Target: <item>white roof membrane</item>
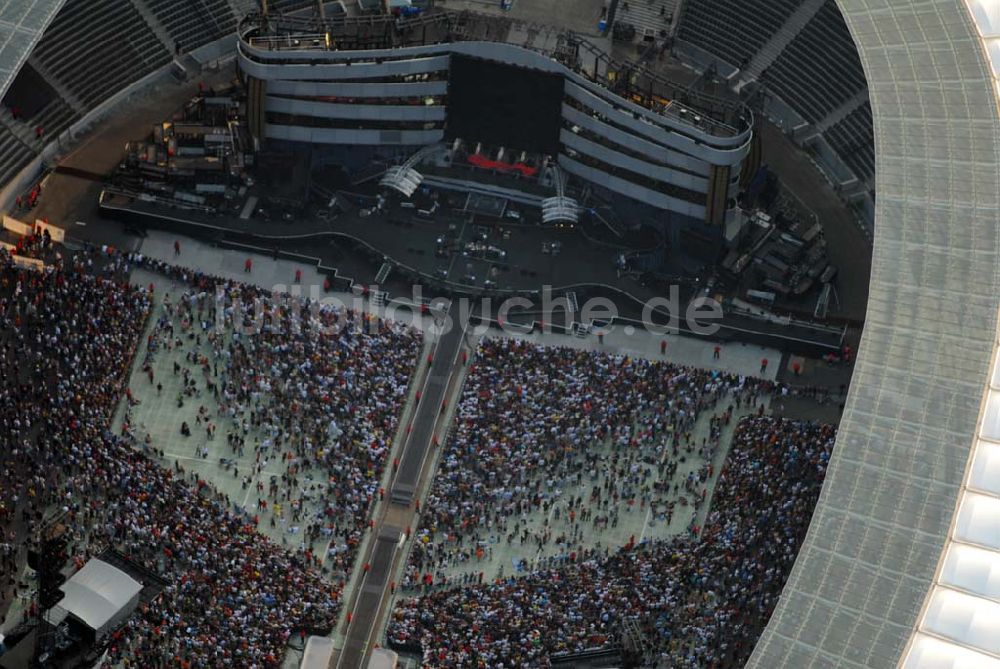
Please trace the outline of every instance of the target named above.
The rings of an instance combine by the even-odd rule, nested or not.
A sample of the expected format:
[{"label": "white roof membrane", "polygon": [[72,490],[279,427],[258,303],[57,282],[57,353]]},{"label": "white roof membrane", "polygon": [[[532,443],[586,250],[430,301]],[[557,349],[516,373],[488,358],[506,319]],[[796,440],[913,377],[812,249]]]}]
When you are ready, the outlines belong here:
[{"label": "white roof membrane", "polygon": [[0,5],[0,98],[4,95],[33,48],[62,5],[66,0],[4,0]]},{"label": "white roof membrane", "polygon": [[804,543],[778,605],[749,662],[751,669],[1000,669],[1000,454],[1000,392],[985,394],[991,384],[1000,390],[1000,371],[993,368],[1000,289],[1000,131],[997,95],[999,0],[837,0],[859,51],[869,85],[876,147],[876,221],[869,305],[852,383],[824,488]]}]

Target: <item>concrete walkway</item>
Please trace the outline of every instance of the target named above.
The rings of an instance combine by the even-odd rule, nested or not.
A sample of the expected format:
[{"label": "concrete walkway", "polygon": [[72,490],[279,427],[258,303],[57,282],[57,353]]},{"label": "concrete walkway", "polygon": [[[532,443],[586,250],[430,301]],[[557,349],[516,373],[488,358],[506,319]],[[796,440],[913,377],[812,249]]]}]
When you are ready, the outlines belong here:
[{"label": "concrete walkway", "polygon": [[[748,376],[754,376],[773,380],[778,372],[782,355],[779,350],[750,344],[738,343],[721,344],[718,358],[714,357],[715,344],[710,341],[677,335],[660,335],[620,325],[603,337],[603,344],[594,334],[583,337],[570,336],[559,333],[547,333],[513,334],[494,329],[489,330],[489,336],[512,337],[544,345],[569,347],[588,350],[600,350],[610,354],[622,354],[708,369],[713,369]],[[766,358],[768,362],[767,369],[761,373],[761,361]],[[661,354],[660,347],[662,341],[666,341],[666,352]]]},{"label": "concrete walkway", "polygon": [[401,463],[392,481],[390,492],[391,503],[376,520],[374,532],[376,540],[372,550],[363,553],[365,569],[355,582],[352,595],[354,602],[347,607],[351,612],[345,639],[336,661],[336,668],[350,669],[363,666],[370,650],[380,636],[391,601],[391,584],[399,579],[399,571],[404,565],[405,551],[401,550],[411,537],[411,528],[415,526],[419,501],[425,497],[433,479],[433,466],[429,457],[439,451],[447,436],[456,406],[451,397],[460,391],[468,368],[458,361],[465,342],[465,327],[463,323],[459,328],[442,336],[435,347],[432,360],[421,387],[422,396],[416,406],[408,436],[395,451]]}]

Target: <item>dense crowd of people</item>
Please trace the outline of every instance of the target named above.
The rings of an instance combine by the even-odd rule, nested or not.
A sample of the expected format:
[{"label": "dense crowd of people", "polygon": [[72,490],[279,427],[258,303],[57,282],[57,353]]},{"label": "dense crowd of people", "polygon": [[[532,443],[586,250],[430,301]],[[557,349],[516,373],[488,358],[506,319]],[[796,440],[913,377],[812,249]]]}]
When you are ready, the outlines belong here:
[{"label": "dense crowd of people", "polygon": [[[833,442],[833,427],[764,417],[759,398],[782,390],[771,382],[622,356],[496,339],[485,341],[464,389],[456,434],[447,446],[412,549],[404,587],[422,589],[423,595],[397,603],[387,635],[392,644],[421,647],[426,666],[544,667],[550,654],[606,646],[614,641],[624,619],[635,618],[668,667],[741,667],[771,612],[809,522]],[[671,512],[671,493],[704,500],[708,464],[674,487],[666,484],[679,459],[698,453],[710,464],[721,426],[737,405],[748,403],[758,409],[738,425],[703,528],[693,520],[685,532],[669,540],[629,541],[621,546],[586,547],[578,534],[564,538],[559,557],[540,560],[522,577],[495,578],[468,577],[447,584],[442,568],[469,554],[489,534],[499,534],[505,542],[552,541],[552,536],[524,536],[524,514],[552,504],[582,520],[581,533],[607,520],[608,499],[629,499],[663,513]],[[562,501],[549,493],[562,482],[597,481],[590,495]],[[717,409],[704,442],[691,439],[691,427],[700,412]],[[600,463],[590,456],[598,442],[610,442],[614,456]]]},{"label": "dense crowd of people", "polygon": [[[72,548],[81,562],[111,546],[169,580],[166,589],[116,633],[106,666],[266,667],[279,666],[288,638],[297,631],[328,631],[336,617],[342,584],[323,577],[314,545],[331,540],[325,571],[343,576],[354,557],[386,459],[420,340],[419,332],[346,311],[291,308],[257,288],[142,257],[103,249],[80,255],[42,273],[18,268],[0,251],[0,498],[0,586],[15,586],[25,524],[48,510],[62,508],[77,531]],[[741,667],[774,606],[808,525],[834,441],[833,427],[764,416],[761,398],[784,392],[780,385],[758,379],[637,358],[498,338],[483,341],[463,390],[455,433],[446,445],[402,585],[422,595],[396,603],[388,631],[390,643],[421,648],[425,666],[545,667],[551,654],[609,645],[631,618],[668,667]],[[305,538],[297,551],[287,551],[257,533],[254,509],[242,509],[195,475],[160,466],[142,453],[129,420],[112,430],[111,417],[121,396],[134,397],[125,381],[137,350],[152,393],[158,391],[158,374],[177,374],[184,389],[173,401],[205,404],[197,425],[211,439],[218,421],[233,453],[253,448],[258,462],[279,460],[285,469],[279,485],[257,488],[257,507],[279,501],[302,514]],[[586,546],[581,536],[616,524],[623,503],[669,521],[677,498],[703,505],[722,426],[738,408],[751,406],[755,414],[739,422],[703,527],[694,522],[673,539]],[[509,544],[557,545],[557,556],[533,561],[522,577],[484,578],[481,572],[449,584],[446,569],[470,557],[489,535]],[[146,267],[189,287],[168,298],[126,283],[134,267]],[[536,512],[571,521],[557,534],[523,520]],[[686,457],[705,462],[681,482],[668,483]],[[694,422],[707,411],[712,414],[707,438],[692,437]],[[573,486],[591,488],[585,496],[559,495]],[[140,345],[144,323],[156,319],[152,334]],[[185,362],[164,367],[165,350]],[[321,481],[301,474],[322,470]],[[40,238],[39,255],[51,245]]]},{"label": "dense crowd of people", "polygon": [[[338,610],[341,586],[324,579],[307,553],[286,551],[256,532],[252,519],[204,481],[181,470],[160,467],[111,427],[112,414],[126,389],[127,375],[155,301],[149,289],[127,284],[129,270],[141,264],[189,284],[188,306],[174,309],[177,330],[196,327],[190,322],[199,303],[190,296],[215,290],[242,291],[241,285],[106,249],[80,254],[43,272],[17,268],[8,254],[0,251],[0,459],[6,465],[0,499],[4,551],[0,559],[5,584],[15,582],[24,535],[15,533],[19,522],[62,508],[74,533],[70,549],[79,563],[111,546],[169,581],[158,599],[144,605],[115,636],[106,666],[279,667],[288,637],[297,631],[329,631]],[[336,492],[326,491],[331,525],[353,533],[358,523],[340,516],[367,500],[391,436],[392,410],[405,369],[402,361],[381,379],[393,388],[368,385],[370,368],[385,351],[367,349],[362,337],[349,334],[322,343],[306,322],[302,336],[246,338],[232,349],[226,374],[217,388],[224,411],[251,412],[259,424],[285,434],[285,448],[296,457],[319,459],[346,478],[335,482]],[[399,349],[415,351],[417,335],[392,332]],[[304,399],[314,393],[338,403],[324,415],[322,408]],[[337,468],[346,462],[374,469],[357,482],[357,472]],[[316,312],[319,319],[355,318],[351,315]],[[360,395],[384,390],[369,406]],[[167,345],[160,331],[146,346]],[[335,447],[318,433],[338,435]],[[280,401],[294,416],[277,414]],[[337,431],[329,432],[329,422],[339,419]]]},{"label": "dense crowd of people", "polygon": [[[271,527],[280,525],[309,558],[339,580],[346,579],[367,524],[421,343],[420,332],[406,325],[347,310],[319,307],[310,313],[292,298],[276,299],[253,286],[233,283],[210,290],[198,284],[178,295],[164,294],[158,307],[156,323],[147,341],[140,384],[131,390],[137,396],[156,401],[165,375],[172,375],[182,389],[170,400],[192,417],[189,422],[178,419],[180,435],[186,436],[174,448],[194,442],[205,455],[220,426],[231,458],[225,458],[225,465],[250,493],[247,511],[258,519],[269,514]],[[248,453],[254,455],[253,465],[240,471],[237,461],[245,461]],[[315,549],[329,544],[325,560]],[[267,481],[260,472],[281,470]]]},{"label": "dense crowd of people", "polygon": [[[672,522],[678,503],[698,509],[704,500],[721,429],[735,410],[762,407],[764,397],[782,390],[773,382],[645,359],[563,347],[539,346],[515,339],[485,339],[463,391],[456,432],[441,459],[402,584],[404,589],[449,583],[449,571],[479,563],[474,557],[498,543],[519,546],[527,544],[552,557],[572,554],[582,535],[617,528],[622,512],[650,512],[653,522]],[[715,409],[707,435],[699,439],[692,431],[698,416]],[[690,472],[682,483],[668,484],[680,467]],[[553,519],[541,525],[531,519],[540,515]]]}]

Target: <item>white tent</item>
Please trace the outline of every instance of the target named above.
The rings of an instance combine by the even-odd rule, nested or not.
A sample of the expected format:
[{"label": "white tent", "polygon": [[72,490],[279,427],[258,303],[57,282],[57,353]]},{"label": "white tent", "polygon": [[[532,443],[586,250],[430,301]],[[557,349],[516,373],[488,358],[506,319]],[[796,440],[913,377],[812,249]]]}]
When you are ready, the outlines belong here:
[{"label": "white tent", "polygon": [[138,604],[139,596],[143,586],[119,569],[98,559],[92,559],[60,588],[65,596],[53,609],[51,618],[59,620],[71,615],[93,630],[98,639],[114,628],[134,611]]},{"label": "white tent", "polygon": [[372,650],[368,665],[368,669],[395,669],[398,665],[398,654],[392,650],[381,648]]},{"label": "white tent", "polygon": [[327,669],[330,665],[334,650],[333,639],[326,637],[314,636],[310,636],[305,646],[303,656],[300,665],[300,669]]}]

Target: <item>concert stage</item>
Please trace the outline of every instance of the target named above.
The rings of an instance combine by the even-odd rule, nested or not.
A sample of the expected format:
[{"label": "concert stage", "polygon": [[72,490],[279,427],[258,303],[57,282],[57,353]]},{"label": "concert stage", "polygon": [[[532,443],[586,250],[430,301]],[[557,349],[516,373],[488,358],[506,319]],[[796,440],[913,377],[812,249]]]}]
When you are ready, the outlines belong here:
[{"label": "concert stage", "polygon": [[[666,249],[620,249],[588,237],[584,225],[564,229],[521,223],[509,218],[486,217],[444,207],[428,217],[394,203],[381,212],[353,207],[324,219],[309,215],[297,220],[265,220],[174,209],[108,192],[101,196],[101,216],[117,219],[133,230],[153,228],[202,239],[224,247],[300,260],[327,274],[333,290],[361,292],[375,285],[389,297],[409,298],[418,284],[424,298],[491,297],[491,304],[475,303],[474,319],[488,307],[491,321],[503,299],[518,296],[529,298],[534,306],[509,312],[507,322],[538,326],[544,319],[541,308],[542,289],[549,286],[553,297],[565,296],[581,309],[588,299],[600,297],[610,300],[619,316],[617,320],[640,328],[644,303],[669,296],[671,286],[678,286],[681,334],[699,336],[686,327],[682,313],[691,298],[705,291],[700,279]],[[721,341],[741,341],[814,356],[840,351],[844,327],[816,327],[803,322],[767,320],[726,308],[720,329],[711,338]],[[658,253],[664,254],[657,273],[620,272],[616,264],[622,254],[635,258]],[[572,329],[573,323],[564,321],[563,311],[557,309],[546,327]],[[654,321],[666,324],[665,312],[657,310]],[[577,324],[581,337],[587,333]]]}]

